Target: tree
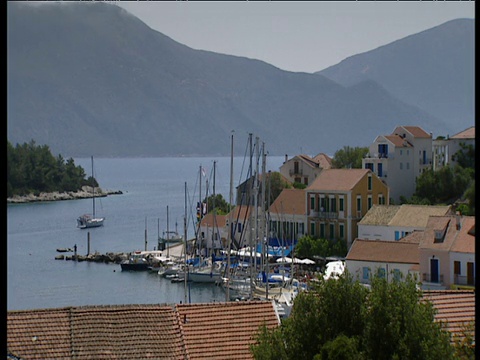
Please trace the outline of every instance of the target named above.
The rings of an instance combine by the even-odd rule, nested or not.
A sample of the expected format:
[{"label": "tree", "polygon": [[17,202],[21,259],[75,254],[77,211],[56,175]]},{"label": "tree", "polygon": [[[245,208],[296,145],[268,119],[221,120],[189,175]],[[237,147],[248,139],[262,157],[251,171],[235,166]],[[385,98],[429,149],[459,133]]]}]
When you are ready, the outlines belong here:
[{"label": "tree", "polygon": [[325,239],[321,238],[314,238],[308,235],[307,235],[300,238],[295,248],[296,255],[299,257],[312,257],[316,255],[321,257],[334,256],[345,256],[347,253],[347,248],[346,241],[338,239],[332,240]]},{"label": "tree", "polygon": [[285,352],[288,359],[435,359],[453,359],[454,349],[450,342],[450,335],[443,324],[435,321],[435,309],[431,303],[422,299],[422,295],[414,279],[410,276],[404,279],[390,281],[374,273],[370,290],[355,280],[346,270],[338,279],[320,280],[310,291],[297,294],[291,314],[277,329],[259,331],[258,343],[252,347],[255,359],[276,359],[273,353],[265,351],[261,352],[262,357],[257,358],[255,350],[264,349],[268,345],[276,347],[276,354]]},{"label": "tree", "polygon": [[334,155],[332,161],[332,168],[362,168],[362,159],[367,155],[369,151],[369,147],[356,147],[344,146],[343,149],[337,150]]},{"label": "tree", "polygon": [[221,194],[212,195],[214,194],[212,194],[203,201],[207,203],[207,208],[209,212],[211,212],[215,210],[217,215],[223,215],[228,214],[229,210],[229,205],[227,201],[225,200]]}]

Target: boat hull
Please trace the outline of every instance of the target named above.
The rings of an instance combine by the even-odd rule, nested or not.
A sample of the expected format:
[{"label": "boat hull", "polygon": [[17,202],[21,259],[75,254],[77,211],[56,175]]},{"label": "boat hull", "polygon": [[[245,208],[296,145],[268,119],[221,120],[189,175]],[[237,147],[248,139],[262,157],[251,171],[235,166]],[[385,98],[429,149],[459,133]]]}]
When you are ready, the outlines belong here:
[{"label": "boat hull", "polygon": [[220,273],[212,272],[188,272],[187,277],[188,281],[192,282],[205,283],[210,283],[221,282],[222,278]]},{"label": "boat hull", "polygon": [[121,267],[122,271],[149,271],[150,269],[149,270],[150,265],[147,263],[121,263]]}]

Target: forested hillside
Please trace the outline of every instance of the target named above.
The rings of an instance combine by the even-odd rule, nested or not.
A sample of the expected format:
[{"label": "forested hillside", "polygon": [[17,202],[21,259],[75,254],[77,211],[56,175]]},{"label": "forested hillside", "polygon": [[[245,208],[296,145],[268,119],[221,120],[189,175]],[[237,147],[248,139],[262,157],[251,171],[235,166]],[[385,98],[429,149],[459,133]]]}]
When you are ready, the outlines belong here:
[{"label": "forested hillside", "polygon": [[28,143],[18,144],[14,147],[11,143],[7,141],[7,197],[18,195],[24,195],[32,193],[37,195],[42,192],[64,192],[81,190],[82,186],[87,185],[93,185],[98,186],[96,180],[90,177],[86,180],[86,175],[84,169],[80,166],[75,165],[73,158],[65,160],[60,154],[56,157],[51,153],[50,148],[46,145],[37,145],[33,140]]}]

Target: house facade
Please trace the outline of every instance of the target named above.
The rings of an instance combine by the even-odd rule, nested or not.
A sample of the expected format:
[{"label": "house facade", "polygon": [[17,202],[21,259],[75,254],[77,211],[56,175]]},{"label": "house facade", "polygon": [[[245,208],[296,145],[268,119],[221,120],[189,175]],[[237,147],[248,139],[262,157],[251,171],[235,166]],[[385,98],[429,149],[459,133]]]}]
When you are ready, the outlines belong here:
[{"label": "house facade", "polygon": [[314,237],[345,240],[349,249],[357,235],[357,227],[358,223],[371,207],[376,204],[389,204],[389,187],[381,181],[379,177],[369,169],[326,169],[321,172],[312,184],[305,189],[306,214],[308,223],[307,234]]},{"label": "house facade", "polygon": [[283,164],[280,168],[280,174],[292,183],[300,183],[307,186],[310,185],[323,169],[330,169],[332,160],[329,156],[323,153],[320,153],[313,158],[303,154],[297,155],[289,159],[287,155],[285,155],[285,160]]},{"label": "house facade", "polygon": [[415,184],[416,178],[426,170],[432,166],[432,134],[430,134],[418,126],[399,126],[394,129],[392,134],[378,136],[369,148],[369,153],[366,158],[362,159],[362,168],[371,170],[390,187],[390,197],[393,203],[400,203],[400,196],[411,197],[415,191]]},{"label": "house facade", "polygon": [[465,286],[470,287],[474,287],[475,283],[475,216],[470,216],[451,215],[449,216],[432,216],[430,217],[419,246],[420,258],[420,270],[423,289],[434,289],[441,290],[451,288],[456,288]]},{"label": "house facade", "polygon": [[473,126],[450,137],[439,139],[433,140],[433,169],[438,170],[447,165],[454,166],[457,162],[454,156],[458,151],[462,150],[461,144],[468,145],[466,146],[472,145],[475,149],[475,127]]},{"label": "house facade", "polygon": [[377,240],[397,241],[414,231],[418,231],[425,230],[428,220],[430,216],[439,216],[453,214],[453,211],[450,206],[439,206],[401,204],[403,205],[374,205],[368,211],[358,224],[358,237],[362,239]]},{"label": "house facade", "polygon": [[357,238],[352,245],[347,254],[345,261],[349,273],[353,275],[354,279],[364,284],[370,284],[373,275],[377,275],[385,278],[389,281],[396,280],[404,280],[410,275],[417,279],[419,278],[419,258],[418,243],[401,241],[397,242],[389,241],[361,239]]}]

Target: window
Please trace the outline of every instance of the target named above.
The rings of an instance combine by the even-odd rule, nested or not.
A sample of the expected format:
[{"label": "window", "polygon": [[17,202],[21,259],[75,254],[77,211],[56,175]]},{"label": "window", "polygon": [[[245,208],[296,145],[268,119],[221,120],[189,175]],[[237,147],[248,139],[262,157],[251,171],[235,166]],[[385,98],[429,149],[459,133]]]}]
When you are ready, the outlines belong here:
[{"label": "window", "polygon": [[400,270],[399,269],[395,269],[394,268],[393,273],[394,280],[399,281],[401,279],[402,275]]},{"label": "window", "polygon": [[385,268],[379,268],[378,271],[378,277],[381,278],[385,278],[386,276],[386,272]]},{"label": "window", "polygon": [[372,177],[370,174],[368,177],[368,190],[372,190]]},{"label": "window", "polygon": [[331,197],[333,198],[330,198],[330,210],[328,211],[332,212],[336,212],[336,201],[335,197]]},{"label": "window", "polygon": [[320,225],[320,238],[326,238],[325,235],[325,225],[326,224],[322,223]]},{"label": "window", "polygon": [[454,274],[456,275],[460,275],[461,273],[461,265],[460,261],[454,261]]},{"label": "window", "polygon": [[339,237],[340,239],[344,239],[345,238],[344,229],[344,224],[339,224]]},{"label": "window", "polygon": [[315,236],[315,224],[316,223],[312,222],[310,224],[310,234],[311,236]]},{"label": "window", "polygon": [[299,165],[298,161],[295,161],[294,164],[294,172],[295,174],[299,174]]},{"label": "window", "polygon": [[339,211],[344,211],[344,199],[345,198],[341,197],[339,199]]},{"label": "window", "polygon": [[308,185],[308,177],[305,177],[304,180],[304,184],[307,185]]},{"label": "window", "polygon": [[395,231],[395,240],[398,241],[399,240],[401,236],[400,235],[400,231]]},{"label": "window", "polygon": [[315,198],[316,197],[312,196],[310,198],[310,208],[311,210],[315,210]]},{"label": "window", "polygon": [[335,237],[335,226],[332,222],[330,225],[329,223],[329,236],[330,234],[329,238],[331,239],[334,239]]},{"label": "window", "polygon": [[362,205],[361,196],[358,196],[356,200],[357,200],[357,211],[360,212],[361,212],[362,208]]},{"label": "window", "polygon": [[384,205],[385,203],[385,196],[384,198],[383,194],[379,194],[381,195],[378,195],[378,204],[380,205]]},{"label": "window", "polygon": [[320,199],[320,211],[322,212],[327,211],[326,206],[325,196],[324,198],[323,195]]},{"label": "window", "polygon": [[372,206],[372,197],[373,196],[369,195],[367,201],[367,210],[371,208]]},{"label": "window", "polygon": [[409,162],[408,163],[407,161],[406,166],[407,171],[410,167],[409,166]]},{"label": "window", "polygon": [[369,277],[370,271],[371,270],[367,267],[363,267],[362,269],[363,277],[364,280],[369,280],[370,276]]},{"label": "window", "polygon": [[400,155],[404,154],[403,153],[403,150],[400,150]]},{"label": "window", "polygon": [[365,163],[365,169],[370,169],[373,173],[374,171],[374,164],[372,163]]}]

